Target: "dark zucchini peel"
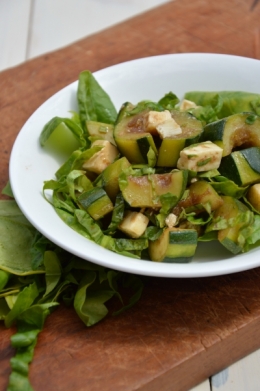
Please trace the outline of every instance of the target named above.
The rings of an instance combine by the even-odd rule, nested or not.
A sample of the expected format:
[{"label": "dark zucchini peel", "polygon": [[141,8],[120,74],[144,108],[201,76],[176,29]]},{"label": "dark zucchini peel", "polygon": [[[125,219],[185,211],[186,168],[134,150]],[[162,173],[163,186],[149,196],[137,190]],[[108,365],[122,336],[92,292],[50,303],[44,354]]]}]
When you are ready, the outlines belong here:
[{"label": "dark zucchini peel", "polygon": [[169,228],[165,228],[162,234],[158,239],[154,241],[150,241],[149,246],[149,253],[151,260],[156,262],[179,263],[185,263],[190,262],[195,253],[197,247],[198,237],[197,231],[192,229]]},{"label": "dark zucchini peel", "polygon": [[260,147],[260,118],[258,115],[250,113],[238,113],[240,114],[235,114],[220,120],[210,123],[205,126],[204,131],[201,138],[201,141],[206,141],[210,140],[220,146],[223,150],[223,157],[229,155],[234,149],[241,148],[246,148],[254,146]]},{"label": "dark zucchini peel", "polygon": [[233,152],[230,155],[223,157],[219,169],[220,173],[224,176],[234,181],[237,185],[242,186],[246,186],[260,181],[260,147],[253,147]]}]

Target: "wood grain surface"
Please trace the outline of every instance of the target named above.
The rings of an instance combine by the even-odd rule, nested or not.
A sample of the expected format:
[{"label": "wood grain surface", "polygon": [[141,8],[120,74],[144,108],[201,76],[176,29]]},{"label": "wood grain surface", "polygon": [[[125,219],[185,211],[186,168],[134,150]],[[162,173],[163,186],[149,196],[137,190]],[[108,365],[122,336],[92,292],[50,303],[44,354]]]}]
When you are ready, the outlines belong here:
[{"label": "wood grain surface", "polygon": [[[87,329],[71,309],[60,307],[48,318],[44,331],[40,334],[30,375],[35,391],[67,391],[72,390],[85,391],[185,391],[254,350],[260,347],[260,268],[227,276],[195,279],[171,279],[145,278],[144,293],[139,303],[129,311],[117,317],[109,316],[95,327]],[[168,53],[199,52],[227,53],[260,59],[260,5],[258,1],[236,0],[211,2],[202,0],[176,0],[95,35],[82,40],[64,49],[40,57],[25,64],[0,73],[0,151],[0,185],[2,189],[8,178],[8,163],[12,145],[19,130],[36,108],[54,93],[76,79],[80,71],[87,69],[94,71],[121,62],[136,58]],[[0,390],[6,390],[10,370],[9,361],[13,354],[9,339],[14,330],[5,330],[1,324],[0,361]]]}]

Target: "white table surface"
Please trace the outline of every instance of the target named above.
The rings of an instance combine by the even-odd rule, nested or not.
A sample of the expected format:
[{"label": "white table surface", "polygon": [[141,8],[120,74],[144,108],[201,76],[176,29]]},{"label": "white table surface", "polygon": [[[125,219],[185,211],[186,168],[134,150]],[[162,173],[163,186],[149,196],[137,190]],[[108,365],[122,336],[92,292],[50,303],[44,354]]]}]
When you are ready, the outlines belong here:
[{"label": "white table surface", "polygon": [[[0,71],[15,66],[40,55],[61,48],[87,36],[102,30],[171,0],[0,0]],[[260,391],[260,349],[195,387],[191,391]]]}]

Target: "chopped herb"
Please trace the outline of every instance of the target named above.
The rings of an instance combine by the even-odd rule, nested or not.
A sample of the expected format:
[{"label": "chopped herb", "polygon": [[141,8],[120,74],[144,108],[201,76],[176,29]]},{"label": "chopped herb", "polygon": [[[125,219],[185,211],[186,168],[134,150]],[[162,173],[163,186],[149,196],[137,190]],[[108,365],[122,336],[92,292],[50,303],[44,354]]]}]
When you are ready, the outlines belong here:
[{"label": "chopped herb", "polygon": [[211,161],[211,158],[210,157],[201,161],[199,161],[197,162],[197,166],[203,166],[207,164]]}]

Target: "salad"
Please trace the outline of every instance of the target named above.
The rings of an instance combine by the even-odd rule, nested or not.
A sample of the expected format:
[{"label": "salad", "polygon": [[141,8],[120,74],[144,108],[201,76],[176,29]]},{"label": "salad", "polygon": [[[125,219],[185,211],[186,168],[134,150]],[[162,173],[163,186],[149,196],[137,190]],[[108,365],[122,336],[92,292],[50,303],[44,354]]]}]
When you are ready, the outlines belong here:
[{"label": "salad", "polygon": [[[45,126],[40,137],[42,148],[61,156],[64,162],[55,174],[57,178],[48,180],[43,185],[44,196],[53,206],[64,222],[80,234],[108,249],[124,255],[156,262],[187,262],[191,260],[200,241],[219,241],[231,256],[248,250],[260,244],[260,95],[243,92],[187,92],[182,100],[170,91],[157,102],[147,101],[124,103],[118,113],[109,97],[88,70],[80,74],[78,86],[78,111],[67,118],[53,117]],[[113,299],[120,307],[112,314],[118,314],[130,308],[140,299],[145,283],[140,277],[90,263],[56,246],[35,229],[22,213],[14,200],[2,200],[0,204],[1,255],[0,274],[0,318],[8,328],[16,325],[16,331],[10,339],[16,354],[10,360],[11,372],[7,390],[32,390],[29,378],[29,365],[32,360],[38,336],[44,326],[46,319],[61,302],[74,308],[81,321],[89,328],[111,313],[106,304]],[[2,193],[13,198],[11,188],[8,183]]]},{"label": "salad", "polygon": [[[260,232],[260,95],[241,91],[204,92],[197,91],[187,92],[182,100],[171,91],[156,102],[148,100],[123,103],[118,113],[110,99],[89,70],[80,73],[77,93],[78,111],[69,118],[54,117],[44,126],[40,138],[41,146],[63,156],[64,162],[55,174],[55,178],[44,182],[43,191],[47,201],[51,203],[62,220],[81,235],[112,251],[131,257],[158,262],[191,262],[199,241],[219,241],[232,254],[248,251],[259,244]],[[53,197],[47,197],[50,190]]]}]

